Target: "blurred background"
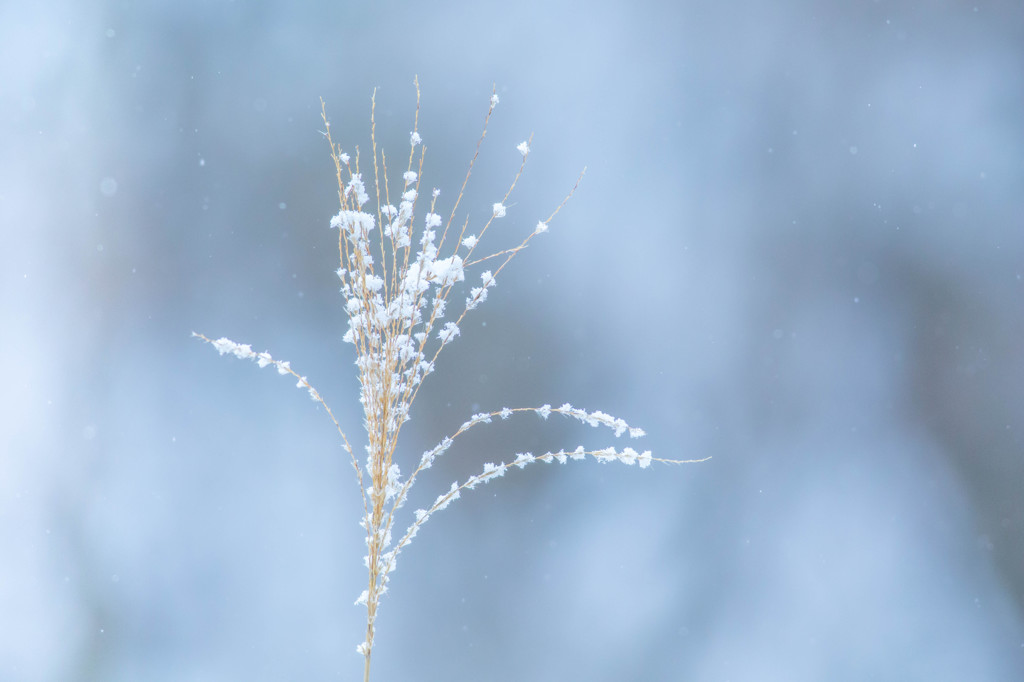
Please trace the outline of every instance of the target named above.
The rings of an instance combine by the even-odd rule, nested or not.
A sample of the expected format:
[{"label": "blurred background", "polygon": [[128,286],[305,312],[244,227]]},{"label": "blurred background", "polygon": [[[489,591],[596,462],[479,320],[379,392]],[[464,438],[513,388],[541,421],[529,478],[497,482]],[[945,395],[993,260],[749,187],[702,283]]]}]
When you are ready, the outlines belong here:
[{"label": "blurred background", "polygon": [[[1024,10],[1018,2],[540,2],[45,2],[0,4],[0,354],[6,366],[0,411],[0,680],[357,680],[366,614],[351,604],[365,586],[360,502],[349,461],[327,416],[286,378],[217,353],[189,336],[193,330],[246,343],[289,361],[322,392],[355,443],[362,443],[355,371],[335,274],[337,190],[319,115],[322,96],[338,143],[367,148],[371,92],[377,87],[378,138],[396,159],[406,155],[418,74],[423,91],[419,128],[427,148],[424,187],[438,186],[447,212],[472,155],[493,85],[501,98],[460,213],[479,224],[518,169],[517,143],[534,133],[529,166],[490,244],[514,243],[559,204],[585,165],[586,179],[547,233],[516,259],[440,361],[403,436],[408,463],[476,411],[564,402],[607,411],[647,430],[644,446],[667,458],[713,458],[704,464],[638,470],[616,465],[533,466],[469,494],[431,522],[403,555],[378,621],[374,680],[1024,680]],[[531,416],[477,430],[421,480],[408,511],[483,465],[525,450],[610,445],[609,433]]]}]

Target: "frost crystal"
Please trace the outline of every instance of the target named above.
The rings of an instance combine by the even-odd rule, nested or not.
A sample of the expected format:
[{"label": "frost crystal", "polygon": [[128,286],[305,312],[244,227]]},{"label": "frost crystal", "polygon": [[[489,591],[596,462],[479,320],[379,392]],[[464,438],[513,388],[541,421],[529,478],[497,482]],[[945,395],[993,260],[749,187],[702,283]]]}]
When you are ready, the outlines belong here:
[{"label": "frost crystal", "polygon": [[453,322],[447,322],[437,336],[443,343],[447,343],[460,334],[460,331],[457,325]]},{"label": "frost crystal", "polygon": [[366,192],[362,179],[361,174],[355,174],[352,177],[346,190],[346,194],[354,195],[358,206],[361,206],[369,200],[369,196]]},{"label": "frost crystal", "polygon": [[464,277],[463,261],[461,257],[455,255],[449,258],[436,261],[431,268],[431,272],[441,286],[448,286],[458,281],[464,281]]},{"label": "frost crystal", "polygon": [[515,458],[514,464],[520,468],[524,468],[528,464],[534,462],[535,460],[534,456],[530,453],[518,453]]},{"label": "frost crystal", "polygon": [[501,202],[493,204],[493,214],[495,218],[503,218],[506,214],[506,208]]},{"label": "frost crystal", "polygon": [[522,141],[516,148],[520,153],[524,157],[526,157],[530,151],[527,141]]}]

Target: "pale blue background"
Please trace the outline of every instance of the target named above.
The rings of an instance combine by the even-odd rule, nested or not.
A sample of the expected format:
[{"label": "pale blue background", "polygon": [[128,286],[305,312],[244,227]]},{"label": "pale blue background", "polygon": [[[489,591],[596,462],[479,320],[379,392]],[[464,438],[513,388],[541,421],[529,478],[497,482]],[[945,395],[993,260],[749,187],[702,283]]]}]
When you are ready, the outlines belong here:
[{"label": "pale blue background", "polygon": [[[319,119],[319,97],[325,98],[340,142],[366,144],[370,93],[378,85],[379,136],[400,157],[411,126],[414,73],[424,88],[420,130],[429,148],[426,180],[451,200],[474,146],[493,83],[502,97],[464,208],[481,218],[517,168],[516,143],[535,132],[531,163],[501,227],[512,240],[549,213],[587,165],[582,187],[545,236],[520,257],[470,322],[415,407],[403,454],[412,459],[476,410],[568,401],[615,414],[648,430],[647,445],[663,457],[714,457],[707,464],[642,471],[592,463],[561,468],[538,465],[468,495],[426,527],[400,563],[380,618],[374,680],[656,680],[1024,680],[1024,12],[1018,2],[529,2],[516,3],[178,2],[10,2],[0,5],[0,351],[0,681],[361,680],[362,612],[351,605],[365,581],[354,477],[328,420],[291,381],[217,354],[188,337],[192,329],[249,343],[289,360],[323,392],[354,438],[361,428],[328,223],[337,194]],[[500,456],[608,440],[568,422],[525,419],[478,432],[418,485],[424,498]]]}]

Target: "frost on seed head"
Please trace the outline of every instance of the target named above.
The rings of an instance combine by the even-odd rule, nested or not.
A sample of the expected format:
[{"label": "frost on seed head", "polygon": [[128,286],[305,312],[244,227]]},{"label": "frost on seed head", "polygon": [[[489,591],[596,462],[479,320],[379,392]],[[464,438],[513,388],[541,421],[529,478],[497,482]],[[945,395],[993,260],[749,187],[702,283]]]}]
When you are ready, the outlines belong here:
[{"label": "frost on seed head", "polygon": [[[369,666],[379,605],[401,552],[435,513],[443,510],[467,491],[538,462],[546,463],[591,460],[649,467],[654,460],[650,452],[624,448],[587,449],[583,446],[542,453],[521,452],[484,464],[482,470],[450,485],[429,504],[407,516],[411,523],[400,537],[393,531],[418,475],[435,464],[464,432],[532,413],[547,421],[554,414],[600,430],[606,435],[641,437],[644,431],[604,412],[577,408],[568,403],[477,412],[437,444],[410,461],[397,440],[421,386],[434,371],[439,353],[469,329],[463,320],[484,303],[496,285],[496,277],[534,236],[545,232],[561,206],[529,231],[522,231],[518,245],[485,252],[489,229],[504,230],[515,225],[494,226],[494,220],[505,217],[519,174],[482,219],[473,221],[456,213],[464,197],[461,188],[448,211],[439,200],[442,192],[434,187],[429,201],[421,201],[419,191],[426,171],[423,141],[418,131],[418,101],[406,167],[389,176],[388,160],[376,143],[375,123],[371,123],[370,163],[356,151],[353,160],[334,143],[325,110],[322,114],[338,180],[340,210],[330,219],[340,260],[337,271],[347,324],[342,339],[354,352],[359,381],[358,399],[366,432],[364,461],[357,457],[342,427],[319,392],[287,362],[226,338],[211,339],[195,333],[219,352],[288,374],[322,408],[333,422],[352,461],[366,513],[359,523],[366,533],[368,582],[354,602],[367,611],[367,638],[356,648]],[[530,151],[529,139],[515,146],[523,158],[520,174]],[[493,93],[485,120],[489,120],[500,99]]]}]

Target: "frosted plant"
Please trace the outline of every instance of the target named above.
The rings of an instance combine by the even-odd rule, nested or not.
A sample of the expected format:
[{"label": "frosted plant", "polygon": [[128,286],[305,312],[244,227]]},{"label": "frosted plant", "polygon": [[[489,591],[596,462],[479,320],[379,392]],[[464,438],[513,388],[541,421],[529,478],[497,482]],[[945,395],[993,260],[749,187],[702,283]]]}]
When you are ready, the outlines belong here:
[{"label": "frosted plant", "polygon": [[[313,385],[286,362],[225,338],[215,340],[193,333],[223,354],[255,361],[259,367],[274,367],[280,375],[290,375],[325,410],[340,434],[345,451],[350,455],[362,497],[364,512],[360,524],[366,531],[368,583],[354,603],[367,609],[366,639],[355,648],[364,658],[364,682],[368,680],[379,607],[400,553],[410,544],[424,524],[467,491],[536,462],[558,463],[589,458],[647,468],[653,462],[680,463],[704,460],[668,460],[628,447],[587,450],[583,446],[538,454],[518,452],[505,461],[484,464],[481,471],[444,489],[429,506],[414,511],[396,530],[402,508],[417,477],[448,451],[462,434],[479,426],[531,413],[545,419],[554,414],[610,430],[614,437],[641,438],[645,432],[601,411],[590,411],[570,405],[508,408],[475,414],[417,460],[398,456],[399,435],[423,382],[433,372],[439,352],[458,338],[464,317],[486,300],[504,267],[537,236],[547,231],[551,221],[574,192],[580,179],[551,215],[539,221],[517,246],[481,256],[478,247],[495,222],[507,217],[509,199],[530,154],[530,139],[516,146],[522,163],[507,190],[478,229],[470,230],[468,218],[458,226],[455,217],[499,97],[493,93],[469,169],[447,218],[438,214],[439,189],[430,191],[424,218],[416,221],[425,151],[418,129],[419,88],[416,82],[417,104],[406,169],[395,186],[389,182],[385,155],[376,144],[375,95],[371,100],[371,141],[374,202],[364,209],[370,200],[357,149],[354,159],[334,142],[323,102],[322,116],[337,175],[340,209],[329,224],[338,231],[339,277],[349,326],[342,340],[355,346],[366,437],[365,460],[361,463],[333,412]],[[487,262],[495,264],[477,274],[479,285],[470,287],[454,320],[447,316],[449,304],[462,296],[453,293],[475,267]],[[412,472],[403,475],[399,461]]]}]

